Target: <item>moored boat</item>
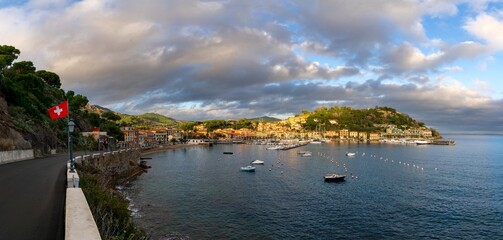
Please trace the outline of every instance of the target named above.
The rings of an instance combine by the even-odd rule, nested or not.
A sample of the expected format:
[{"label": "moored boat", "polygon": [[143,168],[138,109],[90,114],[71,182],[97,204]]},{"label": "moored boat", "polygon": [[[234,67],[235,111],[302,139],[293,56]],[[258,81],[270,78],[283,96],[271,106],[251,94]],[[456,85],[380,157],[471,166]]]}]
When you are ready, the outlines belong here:
[{"label": "moored boat", "polygon": [[256,160],[250,163],[253,165],[263,165],[264,163],[264,161],[260,160]]},{"label": "moored boat", "polygon": [[307,152],[300,155],[303,157],[312,157],[312,153],[311,152]]},{"label": "moored boat", "polygon": [[346,175],[341,175],[333,173],[332,174],[328,174],[324,176],[324,180],[327,182],[338,182],[346,180],[344,179]]},{"label": "moored boat", "polygon": [[425,145],[430,144],[430,142],[425,140],[417,140],[415,141],[416,145]]},{"label": "moored boat", "polygon": [[248,166],[239,168],[242,170],[240,171],[251,172],[255,172],[255,170],[256,168],[250,165]]}]

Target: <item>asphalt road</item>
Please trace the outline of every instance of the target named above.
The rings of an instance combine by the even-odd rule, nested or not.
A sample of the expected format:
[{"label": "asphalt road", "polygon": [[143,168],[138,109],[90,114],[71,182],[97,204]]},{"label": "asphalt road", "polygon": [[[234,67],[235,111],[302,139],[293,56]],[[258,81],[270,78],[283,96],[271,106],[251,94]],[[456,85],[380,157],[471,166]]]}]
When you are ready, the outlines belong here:
[{"label": "asphalt road", "polygon": [[24,161],[0,165],[0,239],[14,239],[19,240],[48,239],[53,240],[64,239],[64,216],[66,185],[65,181],[66,167],[68,156],[64,154],[59,154],[50,157]]}]

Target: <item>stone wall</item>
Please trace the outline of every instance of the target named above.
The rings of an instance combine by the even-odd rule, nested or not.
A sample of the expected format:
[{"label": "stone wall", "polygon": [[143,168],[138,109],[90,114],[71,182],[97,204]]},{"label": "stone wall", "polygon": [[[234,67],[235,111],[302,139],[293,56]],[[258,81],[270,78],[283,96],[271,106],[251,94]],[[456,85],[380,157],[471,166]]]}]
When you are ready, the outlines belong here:
[{"label": "stone wall", "polygon": [[76,163],[81,164],[85,168],[91,168],[98,172],[103,178],[108,180],[110,185],[120,184],[144,172],[146,170],[140,166],[140,152],[136,149],[129,149],[127,150],[123,150],[90,155],[88,156],[76,157]]},{"label": "stone wall", "polygon": [[20,161],[24,160],[33,159],[34,157],[34,153],[32,149],[28,150],[24,150],[4,151],[0,151],[0,164],[4,164],[6,163]]}]

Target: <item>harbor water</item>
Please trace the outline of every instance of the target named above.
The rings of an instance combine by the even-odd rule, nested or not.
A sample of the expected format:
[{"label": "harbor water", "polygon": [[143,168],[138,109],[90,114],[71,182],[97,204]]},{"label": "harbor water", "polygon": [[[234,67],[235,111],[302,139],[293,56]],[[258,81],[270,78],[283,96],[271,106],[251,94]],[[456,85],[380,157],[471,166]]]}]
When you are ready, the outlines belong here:
[{"label": "harbor water", "polygon": [[[195,147],[151,154],[148,163],[152,168],[125,187],[124,192],[130,200],[134,221],[151,235],[153,239],[390,239],[503,239],[503,136],[456,135],[447,137],[455,139],[457,144],[453,146],[373,144],[310,144],[303,147],[286,151],[269,150],[263,145],[216,145],[212,147]],[[346,181],[339,183],[323,182],[323,176],[329,173],[346,174]],[[240,168],[257,159],[265,161],[265,165],[256,165],[256,172],[241,172]],[[297,151],[312,151],[312,157],[301,157]],[[357,153],[354,157],[346,157],[347,152]],[[232,156],[222,152],[233,152]]]}]

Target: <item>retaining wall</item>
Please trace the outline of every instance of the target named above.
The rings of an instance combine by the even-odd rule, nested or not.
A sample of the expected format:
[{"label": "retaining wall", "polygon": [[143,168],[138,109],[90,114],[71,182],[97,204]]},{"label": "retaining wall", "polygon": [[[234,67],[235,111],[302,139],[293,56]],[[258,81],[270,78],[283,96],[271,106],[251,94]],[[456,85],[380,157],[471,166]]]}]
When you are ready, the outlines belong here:
[{"label": "retaining wall", "polygon": [[34,154],[33,149],[28,149],[30,150],[24,150],[4,151],[0,151],[0,164],[4,164],[6,163],[19,161],[32,159],[34,158]]}]

